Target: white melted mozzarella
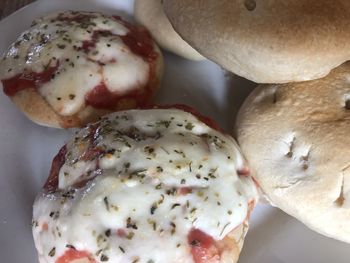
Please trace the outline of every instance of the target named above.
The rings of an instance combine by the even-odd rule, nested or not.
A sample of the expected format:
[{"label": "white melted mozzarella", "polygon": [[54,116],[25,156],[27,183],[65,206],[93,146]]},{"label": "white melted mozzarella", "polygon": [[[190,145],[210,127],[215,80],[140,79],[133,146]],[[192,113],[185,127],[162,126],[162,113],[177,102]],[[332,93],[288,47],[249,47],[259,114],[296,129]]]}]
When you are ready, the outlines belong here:
[{"label": "white melted mozzarella", "polygon": [[[122,95],[130,91],[143,87],[148,81],[150,68],[148,63],[141,57],[133,53],[120,37],[125,35],[130,31],[116,19],[98,13],[78,12],[62,12],[49,15],[34,21],[33,26],[21,35],[3,56],[0,69],[0,80],[8,79],[26,71],[30,72],[41,73],[50,67],[59,66],[55,75],[50,81],[45,83],[38,89],[40,93],[58,114],[65,116],[73,115],[85,106],[85,95],[99,84],[104,83],[109,91]],[[96,38],[96,32],[106,31],[110,33],[104,35],[103,33]],[[79,21],[73,19],[78,17],[84,17]],[[84,45],[89,47],[84,50]]]},{"label": "white melted mozzarella", "polygon": [[[48,193],[44,190],[37,198],[34,205],[33,225],[33,234],[41,262],[55,262],[67,249],[67,244],[72,245],[78,250],[90,252],[97,261],[108,258],[108,262],[171,262],[193,262],[187,236],[192,228],[199,229],[216,240],[221,240],[230,232],[245,221],[248,211],[248,202],[257,198],[256,188],[251,178],[247,176],[238,176],[236,172],[244,167],[244,161],[233,139],[212,129],[190,114],[177,109],[155,110],[134,110],[115,113],[102,119],[98,129],[94,125],[80,131],[67,145],[66,160],[59,173],[59,189],[53,193]],[[79,189],[71,187],[83,179],[90,178],[89,182]],[[86,152],[92,153],[97,149],[101,152],[86,160]],[[48,256],[54,247],[56,255]],[[47,222],[48,229],[42,227]],[[53,216],[57,211],[59,216]]]}]

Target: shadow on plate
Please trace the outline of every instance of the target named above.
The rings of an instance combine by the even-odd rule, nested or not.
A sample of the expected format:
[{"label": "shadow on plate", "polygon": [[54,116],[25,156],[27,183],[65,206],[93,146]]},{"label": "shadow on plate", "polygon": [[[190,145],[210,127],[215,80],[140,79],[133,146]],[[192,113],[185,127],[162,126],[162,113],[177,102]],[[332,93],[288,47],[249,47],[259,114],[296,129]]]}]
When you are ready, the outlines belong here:
[{"label": "shadow on plate", "polygon": [[236,115],[245,98],[257,84],[246,80],[224,70],[214,63],[210,61],[193,61],[187,60],[173,54],[163,51],[165,59],[165,68],[162,86],[156,97],[156,103],[161,104],[178,104],[176,103],[186,104],[193,107],[203,114],[212,118],[228,133],[232,133],[233,128]]},{"label": "shadow on plate", "polygon": [[254,211],[252,215],[251,226],[246,237],[245,242],[239,263],[327,263],[331,262],[344,263],[349,263],[349,253],[350,245],[321,235],[313,231],[294,218],[286,214],[282,211],[266,204],[259,204]]}]

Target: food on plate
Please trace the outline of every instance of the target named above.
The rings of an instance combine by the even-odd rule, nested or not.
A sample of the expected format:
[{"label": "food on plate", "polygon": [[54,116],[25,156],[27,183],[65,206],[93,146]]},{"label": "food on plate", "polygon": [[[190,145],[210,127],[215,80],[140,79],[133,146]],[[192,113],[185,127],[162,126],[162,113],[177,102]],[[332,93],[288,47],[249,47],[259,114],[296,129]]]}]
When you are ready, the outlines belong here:
[{"label": "food on plate", "polygon": [[195,60],[201,60],[206,59],[201,55],[187,43],[175,32],[170,23],[163,10],[162,0],[136,0],[134,4],[134,14],[137,21],[141,24],[148,28],[152,35],[159,45],[165,49],[188,59]]},{"label": "food on plate", "polygon": [[50,175],[42,191],[35,200],[33,215],[33,234],[40,261],[61,263],[79,259],[83,262],[193,262],[197,263],[212,262],[236,262],[240,252],[248,225],[249,215],[257,201],[257,189],[246,164],[233,138],[210,127],[214,125],[205,118],[174,108],[120,111],[103,117],[100,122],[94,123],[79,131],[59,152],[53,161]]},{"label": "food on plate", "polygon": [[238,141],[253,170],[256,179],[272,204],[298,219],[312,229],[327,236],[350,243],[350,132],[350,63],[346,63],[331,72],[327,77],[312,81],[279,85],[261,85],[248,97],[240,111],[237,122],[237,135]]},{"label": "food on plate", "polygon": [[260,83],[283,83],[297,81],[303,81],[320,78],[328,74],[334,68],[350,59],[350,24],[347,20],[350,16],[350,2],[346,0],[331,1],[303,0],[272,1],[239,0],[204,1],[200,0],[164,0],[164,10],[176,31],[193,47],[203,55],[229,70],[250,80]]},{"label": "food on plate", "polygon": [[162,54],[145,28],[133,25],[116,16],[108,16],[100,13],[67,11],[53,13],[35,20],[29,29],[21,34],[5,53],[0,63],[0,78],[3,85],[4,91],[23,112],[32,120],[41,125],[66,128],[80,126],[112,111],[145,105],[149,102],[160,83],[162,68]]}]

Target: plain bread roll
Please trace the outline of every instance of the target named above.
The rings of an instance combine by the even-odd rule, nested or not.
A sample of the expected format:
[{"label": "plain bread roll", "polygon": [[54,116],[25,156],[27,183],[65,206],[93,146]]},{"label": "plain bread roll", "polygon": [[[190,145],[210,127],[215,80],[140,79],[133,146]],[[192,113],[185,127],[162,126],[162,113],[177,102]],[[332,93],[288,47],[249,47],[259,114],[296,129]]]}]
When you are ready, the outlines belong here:
[{"label": "plain bread roll", "polygon": [[303,81],[320,78],[328,74],[330,70],[350,59],[350,25],[349,21],[350,13],[350,1],[344,0],[329,1],[307,0],[288,0],[284,1],[268,0],[264,1],[244,0],[222,0],[218,1],[208,0],[164,0],[164,10],[176,31],[193,47],[204,56],[236,74],[259,83],[284,83],[296,81]]}]

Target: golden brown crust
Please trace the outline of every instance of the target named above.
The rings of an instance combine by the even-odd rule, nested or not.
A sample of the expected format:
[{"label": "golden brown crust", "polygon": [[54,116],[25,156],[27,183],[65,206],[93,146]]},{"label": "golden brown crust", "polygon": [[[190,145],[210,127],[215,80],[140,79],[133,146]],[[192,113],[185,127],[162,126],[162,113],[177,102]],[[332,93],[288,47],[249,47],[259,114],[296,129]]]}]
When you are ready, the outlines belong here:
[{"label": "golden brown crust", "polygon": [[164,0],[164,9],[175,30],[193,47],[206,57],[216,62],[225,68],[239,75],[259,83],[283,83],[295,81],[302,81],[324,77],[331,69],[350,59],[350,24],[347,20],[350,16],[350,2],[346,0],[327,1],[309,0],[291,0],[285,1],[269,0],[265,1],[247,0],[225,0],[219,1],[209,0]]},{"label": "golden brown crust", "polygon": [[248,224],[249,223],[245,222],[244,223],[240,225],[233,230],[222,240],[217,242],[216,246],[217,246],[221,254],[220,255],[220,263],[235,263],[238,261],[241,250],[242,250],[244,239],[248,230]]},{"label": "golden brown crust", "polygon": [[175,32],[170,23],[168,19],[164,13],[162,5],[161,0],[136,0],[134,6],[134,12],[135,18],[138,22],[146,27],[151,33],[153,37],[161,47],[176,54],[192,60],[204,60],[205,58],[189,45]]},{"label": "golden brown crust", "polygon": [[237,121],[237,135],[239,143],[252,168],[255,172],[255,176],[264,192],[272,203],[301,221],[311,228],[325,235],[350,243],[350,132],[350,63],[346,63],[331,72],[327,77],[318,80],[280,85],[261,85],[248,97],[240,111]]},{"label": "golden brown crust", "polygon": [[50,106],[40,95],[34,88],[27,88],[17,93],[12,97],[11,97],[13,101],[26,116],[34,122],[38,124],[51,127],[59,128],[62,126],[60,125],[61,121],[60,116],[56,113],[53,110]]}]

